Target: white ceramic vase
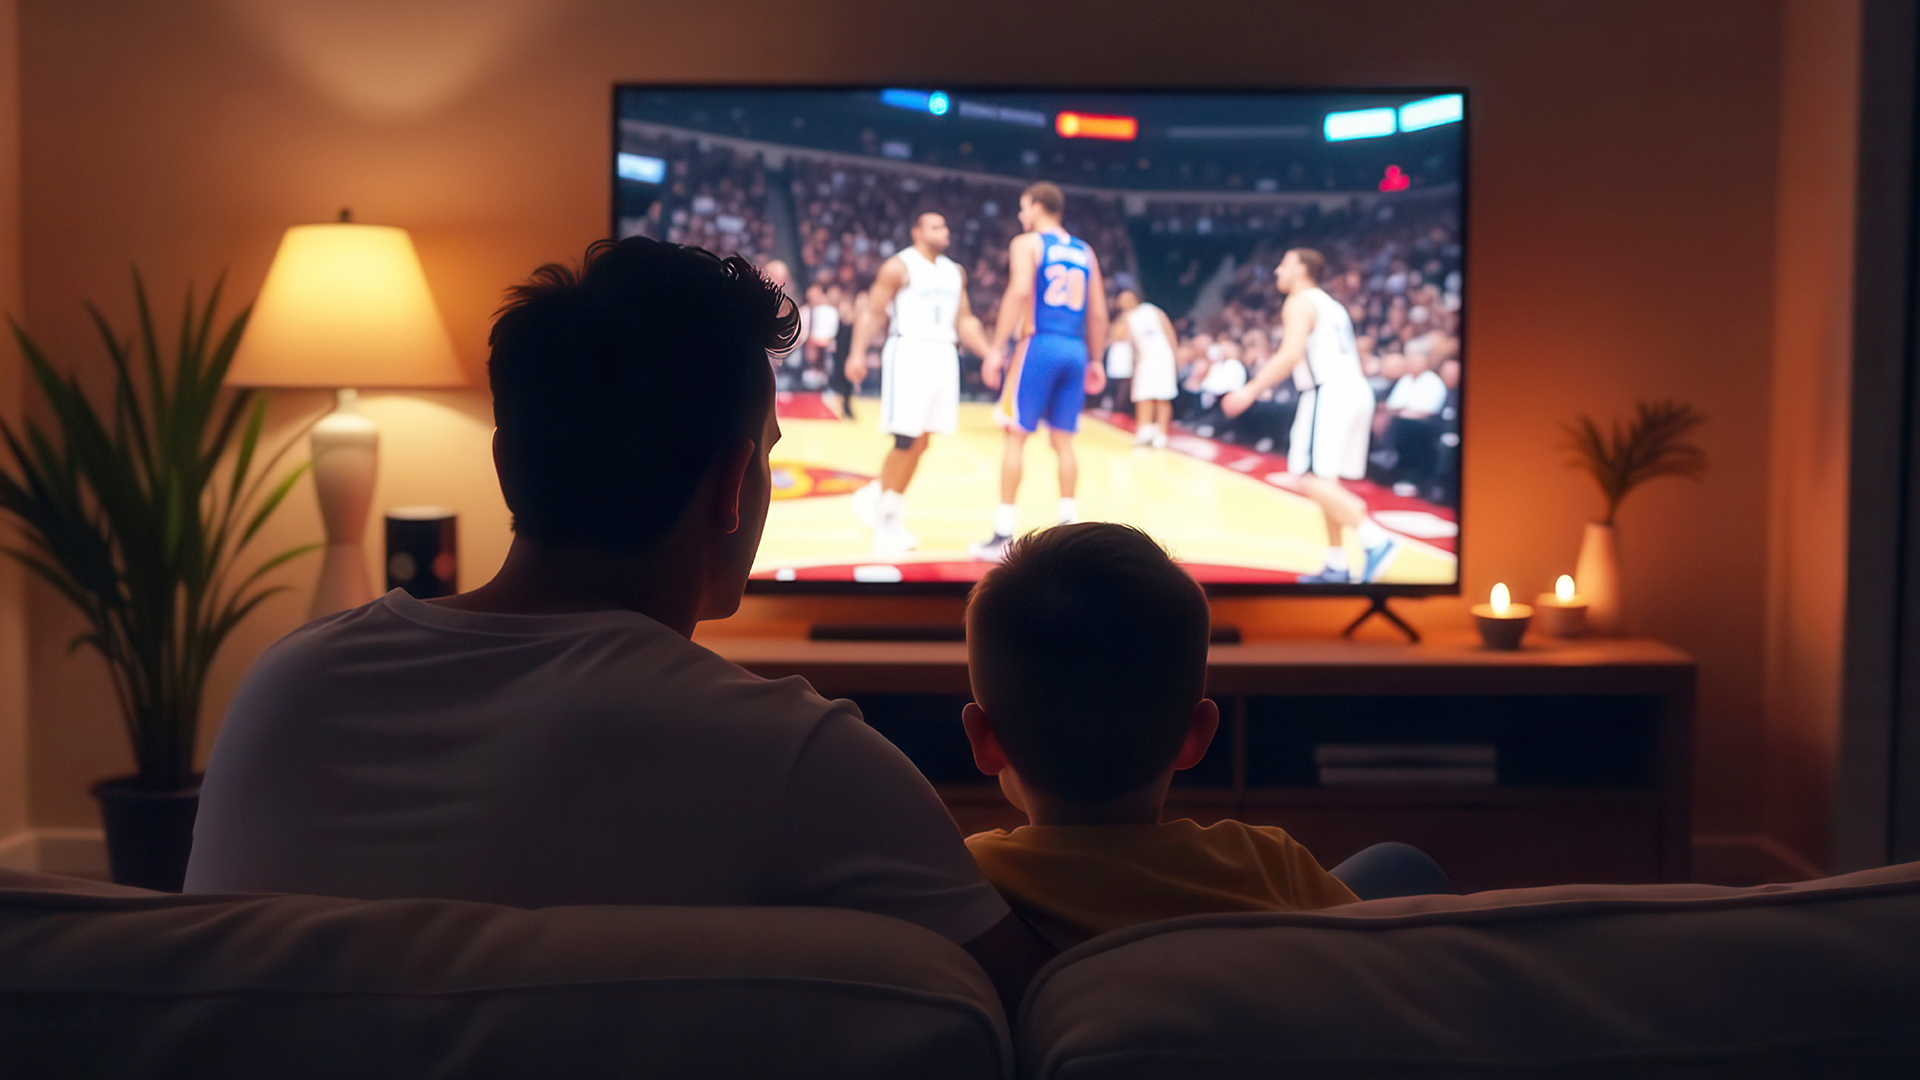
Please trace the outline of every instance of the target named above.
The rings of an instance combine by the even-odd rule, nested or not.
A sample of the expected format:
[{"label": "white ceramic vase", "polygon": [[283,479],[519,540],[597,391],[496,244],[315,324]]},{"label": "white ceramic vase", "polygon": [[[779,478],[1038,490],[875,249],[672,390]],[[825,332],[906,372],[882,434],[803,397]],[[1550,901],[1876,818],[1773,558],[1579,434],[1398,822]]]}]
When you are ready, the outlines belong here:
[{"label": "white ceramic vase", "polygon": [[1574,574],[1578,591],[1588,604],[1588,620],[1592,632],[1601,635],[1614,635],[1620,633],[1622,621],[1619,561],[1616,530],[1612,525],[1591,521],[1586,526]]}]

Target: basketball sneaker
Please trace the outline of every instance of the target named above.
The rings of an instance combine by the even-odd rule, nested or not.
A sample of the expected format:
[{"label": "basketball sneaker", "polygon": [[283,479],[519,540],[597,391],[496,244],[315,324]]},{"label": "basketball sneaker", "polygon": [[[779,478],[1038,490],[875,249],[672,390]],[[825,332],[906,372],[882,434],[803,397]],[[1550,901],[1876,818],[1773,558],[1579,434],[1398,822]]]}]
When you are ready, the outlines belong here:
[{"label": "basketball sneaker", "polygon": [[1149,445],[1154,441],[1156,425],[1144,424],[1137,428],[1132,444],[1137,447],[1144,447]]},{"label": "basketball sneaker", "polygon": [[1327,568],[1316,574],[1301,575],[1295,580],[1301,584],[1345,584],[1352,583],[1354,579],[1348,569],[1344,568],[1337,569]]},{"label": "basketball sneaker", "polygon": [[876,480],[858,489],[851,497],[852,507],[856,517],[867,528],[876,530],[880,528],[879,502],[882,492],[881,484]]},{"label": "basketball sneaker", "polygon": [[1169,442],[1169,438],[1167,432],[1155,424],[1154,433],[1151,444],[1154,448],[1163,449],[1168,448]]},{"label": "basketball sneaker", "polygon": [[996,534],[988,541],[971,543],[968,547],[969,554],[977,560],[997,563],[1004,560],[1007,549],[1012,540],[1012,536]]},{"label": "basketball sneaker", "polygon": [[1391,563],[1402,546],[1399,539],[1390,535],[1378,545],[1365,549],[1365,560],[1361,580],[1365,582],[1373,582]]},{"label": "basketball sneaker", "polygon": [[897,517],[881,521],[875,531],[874,546],[876,550],[895,552],[909,552],[915,550],[920,543],[919,538],[905,527]]}]

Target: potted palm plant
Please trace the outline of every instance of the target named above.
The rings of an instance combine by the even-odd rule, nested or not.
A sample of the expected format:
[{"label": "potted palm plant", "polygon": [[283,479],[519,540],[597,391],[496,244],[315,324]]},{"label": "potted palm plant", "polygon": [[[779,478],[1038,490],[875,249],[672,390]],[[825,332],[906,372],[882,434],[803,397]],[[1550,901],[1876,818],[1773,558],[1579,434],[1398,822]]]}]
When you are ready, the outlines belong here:
[{"label": "potted palm plant", "polygon": [[5,549],[80,611],[88,626],[69,647],[93,649],[106,661],[138,771],[97,785],[114,881],[178,891],[189,851],[199,788],[193,765],[200,706],[209,668],[227,635],[277,589],[262,585],[264,574],[318,545],[283,551],[241,572],[238,564],[307,465],[279,468],[289,443],[263,459],[259,452],[266,415],[266,398],[251,390],[223,390],[222,382],[249,316],[245,309],[215,333],[220,286],[198,307],[190,288],[178,332],[167,357],[142,282],[135,272],[137,325],[132,338],[122,338],[97,309],[87,305],[113,365],[111,403],[98,407],[71,373],[64,376],[15,323],[14,333],[52,423],[0,424],[7,460],[0,460],[0,508],[16,519],[20,542]]},{"label": "potted palm plant", "polygon": [[1614,523],[1621,503],[1630,492],[1647,481],[1664,476],[1679,476],[1699,481],[1706,471],[1706,455],[1689,437],[1706,419],[1690,406],[1671,401],[1639,402],[1634,420],[1624,427],[1616,420],[1607,434],[1586,414],[1563,426],[1571,453],[1570,465],[1592,475],[1606,502],[1605,518],[1587,524],[1574,574],[1580,591],[1588,601],[1590,625],[1599,633],[1616,633],[1621,628],[1621,612],[1617,537]]}]

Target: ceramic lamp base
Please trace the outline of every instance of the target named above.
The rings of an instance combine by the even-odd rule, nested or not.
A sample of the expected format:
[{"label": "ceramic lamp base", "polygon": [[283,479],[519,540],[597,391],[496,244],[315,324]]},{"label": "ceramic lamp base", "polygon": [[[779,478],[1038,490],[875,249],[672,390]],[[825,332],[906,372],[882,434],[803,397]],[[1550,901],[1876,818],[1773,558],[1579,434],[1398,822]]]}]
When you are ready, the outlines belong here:
[{"label": "ceramic lamp base", "polygon": [[344,388],[337,393],[336,409],[317,422],[311,433],[312,473],[326,534],[326,546],[309,616],[311,620],[365,603],[375,598],[367,568],[364,539],[377,471],[378,433],[373,421],[357,411],[357,392]]}]

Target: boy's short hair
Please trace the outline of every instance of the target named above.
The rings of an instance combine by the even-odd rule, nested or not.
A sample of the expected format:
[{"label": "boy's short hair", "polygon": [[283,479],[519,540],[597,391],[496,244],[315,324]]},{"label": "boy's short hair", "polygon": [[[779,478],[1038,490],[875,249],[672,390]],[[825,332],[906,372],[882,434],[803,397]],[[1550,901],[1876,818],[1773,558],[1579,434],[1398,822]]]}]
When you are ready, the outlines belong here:
[{"label": "boy's short hair", "polygon": [[792,347],[799,333],[797,306],[749,262],[737,256],[722,259],[703,249],[638,237],[593,243],[578,271],[556,263],[539,267],[524,284],[511,288],[491,330],[489,372],[499,444],[498,465],[516,533],[543,543],[640,550],[666,534],[683,514],[711,465],[743,436],[758,442],[773,393],[768,353]]},{"label": "boy's short hair", "polygon": [[1082,522],[1028,534],[1010,544],[1004,561],[986,574],[972,590],[966,619],[971,682],[1003,749],[1024,784],[1059,798],[1088,803],[1105,801],[1142,788],[1173,763],[1204,689],[1211,617],[1204,592],[1148,534],[1127,525]]}]

